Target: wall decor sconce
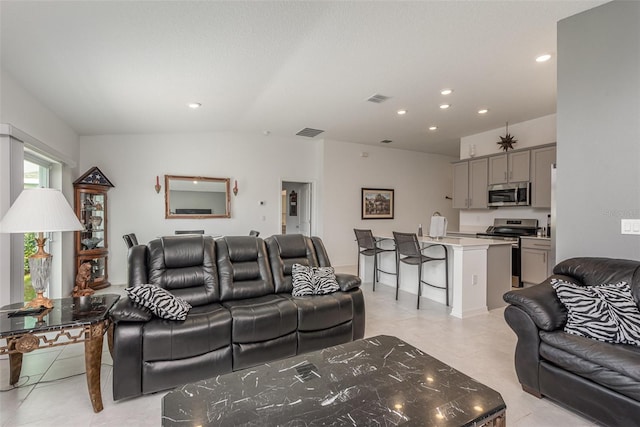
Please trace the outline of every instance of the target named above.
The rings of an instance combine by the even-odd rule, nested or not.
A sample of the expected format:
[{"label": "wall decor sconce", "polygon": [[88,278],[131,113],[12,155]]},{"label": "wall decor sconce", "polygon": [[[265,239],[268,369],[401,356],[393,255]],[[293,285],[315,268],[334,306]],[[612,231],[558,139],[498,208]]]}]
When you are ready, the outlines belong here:
[{"label": "wall decor sconce", "polygon": [[234,196],[237,196],[238,190],[238,185],[237,180],[234,180],[234,186],[232,190],[234,194]]},{"label": "wall decor sconce", "polygon": [[156,180],[155,189],[156,193],[159,193],[161,189],[161,186],[159,182],[159,176],[156,176]]}]

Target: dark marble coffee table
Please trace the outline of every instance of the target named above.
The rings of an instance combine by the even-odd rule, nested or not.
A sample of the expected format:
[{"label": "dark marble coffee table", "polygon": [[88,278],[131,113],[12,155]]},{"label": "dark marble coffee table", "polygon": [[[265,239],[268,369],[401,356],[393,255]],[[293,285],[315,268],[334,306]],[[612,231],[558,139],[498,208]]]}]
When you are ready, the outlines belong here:
[{"label": "dark marble coffee table", "polygon": [[499,393],[395,337],[377,336],[227,374],[181,387],[167,394],[162,402],[162,426],[325,426],[329,425],[378,426],[503,426],[505,422],[505,404]]},{"label": "dark marble coffee table", "polygon": [[84,342],[86,375],[89,395],[94,411],[99,412],[103,410],[100,379],[103,338],[111,323],[108,315],[111,308],[119,299],[119,295],[106,294],[74,298],[53,299],[53,307],[31,316],[10,317],[9,313],[20,309],[25,303],[18,303],[0,307],[0,355],[8,354],[10,363],[10,384],[14,385],[19,381],[22,365],[23,354],[39,349]]}]

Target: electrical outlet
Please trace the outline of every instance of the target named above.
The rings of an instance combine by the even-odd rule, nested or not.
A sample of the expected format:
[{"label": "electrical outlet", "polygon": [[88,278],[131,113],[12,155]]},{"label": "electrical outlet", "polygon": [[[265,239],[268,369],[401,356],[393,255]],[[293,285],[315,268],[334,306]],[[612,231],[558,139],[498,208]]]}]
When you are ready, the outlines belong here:
[{"label": "electrical outlet", "polygon": [[478,281],[478,276],[477,274],[473,274],[472,277],[472,285],[477,285]]},{"label": "electrical outlet", "polygon": [[640,219],[621,219],[621,234],[625,234],[640,235]]}]

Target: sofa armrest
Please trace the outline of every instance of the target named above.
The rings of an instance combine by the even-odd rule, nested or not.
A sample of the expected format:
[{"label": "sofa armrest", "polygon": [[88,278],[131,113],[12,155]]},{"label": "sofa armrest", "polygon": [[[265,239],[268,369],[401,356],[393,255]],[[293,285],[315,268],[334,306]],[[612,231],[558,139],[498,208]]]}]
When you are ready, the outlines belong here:
[{"label": "sofa armrest", "polygon": [[567,318],[567,313],[566,309],[557,296],[555,291],[550,283],[552,279],[559,279],[570,282],[575,283],[575,280],[565,276],[557,275],[553,275],[540,284],[519,290],[509,291],[503,295],[504,301],[519,308],[529,316],[530,316],[538,328],[547,331],[551,331],[559,329],[565,325]]},{"label": "sofa armrest", "polygon": [[126,296],[122,296],[110,312],[110,316],[114,322],[147,322],[153,317],[152,313],[146,308],[134,303]]},{"label": "sofa armrest", "polygon": [[359,288],[361,284],[361,280],[360,277],[354,275],[342,273],[336,273],[336,281],[340,287],[341,291],[348,291],[352,289]]}]

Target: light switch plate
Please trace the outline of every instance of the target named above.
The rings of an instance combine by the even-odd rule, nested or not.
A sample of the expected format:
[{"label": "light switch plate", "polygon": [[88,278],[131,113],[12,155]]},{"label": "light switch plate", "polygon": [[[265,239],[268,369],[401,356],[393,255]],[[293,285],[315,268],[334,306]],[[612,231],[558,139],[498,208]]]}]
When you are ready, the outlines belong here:
[{"label": "light switch plate", "polygon": [[640,235],[640,219],[621,219],[621,234],[625,234]]}]

